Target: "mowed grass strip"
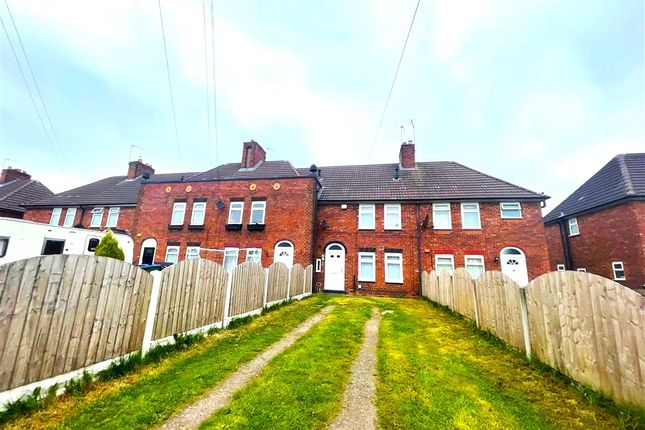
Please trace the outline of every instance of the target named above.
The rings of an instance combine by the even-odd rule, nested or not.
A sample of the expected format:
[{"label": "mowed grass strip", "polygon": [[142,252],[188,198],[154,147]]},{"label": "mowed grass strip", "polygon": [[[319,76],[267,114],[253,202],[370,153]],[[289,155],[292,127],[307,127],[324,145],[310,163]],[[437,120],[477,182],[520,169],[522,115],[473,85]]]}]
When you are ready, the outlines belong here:
[{"label": "mowed grass strip", "polygon": [[69,429],[145,429],[160,423],[182,408],[191,403],[239,367],[239,365],[250,360],[305,320],[321,310],[325,306],[326,298],[322,296],[315,297],[291,304],[278,310],[256,318],[247,324],[232,330],[226,330],[206,341],[206,346],[198,353],[173,362],[161,372],[140,377],[133,384],[123,387],[117,392],[101,397],[90,403],[81,405],[74,414],[55,427]]},{"label": "mowed grass strip", "polygon": [[620,420],[602,407],[589,404],[575,387],[547,372],[533,367],[523,359],[522,355],[474,330],[468,322],[461,318],[422,300],[401,300],[392,308],[394,312],[383,316],[378,353],[379,382],[377,388],[377,403],[380,426],[385,429],[435,428],[440,429],[595,429],[622,428]]},{"label": "mowed grass strip", "polygon": [[340,410],[344,390],[349,380],[352,364],[362,344],[365,324],[370,317],[375,302],[369,299],[349,298],[333,298],[328,304],[336,304],[336,309],[306,335],[283,353],[272,360],[260,376],[236,394],[231,404],[217,412],[201,425],[200,429],[308,429],[325,428]]}]

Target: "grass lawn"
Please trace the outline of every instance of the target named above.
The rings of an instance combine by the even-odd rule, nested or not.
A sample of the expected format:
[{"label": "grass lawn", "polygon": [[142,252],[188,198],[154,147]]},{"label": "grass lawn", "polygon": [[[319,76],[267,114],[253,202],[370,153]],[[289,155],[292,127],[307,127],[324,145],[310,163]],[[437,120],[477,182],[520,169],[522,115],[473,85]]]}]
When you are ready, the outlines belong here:
[{"label": "grass lawn", "polygon": [[271,362],[260,376],[237,394],[229,407],[222,409],[201,425],[199,429],[309,429],[324,428],[339,412],[344,388],[348,382],[353,361],[362,344],[364,326],[376,304],[374,300],[342,297],[331,299],[337,309],[290,348]]}]

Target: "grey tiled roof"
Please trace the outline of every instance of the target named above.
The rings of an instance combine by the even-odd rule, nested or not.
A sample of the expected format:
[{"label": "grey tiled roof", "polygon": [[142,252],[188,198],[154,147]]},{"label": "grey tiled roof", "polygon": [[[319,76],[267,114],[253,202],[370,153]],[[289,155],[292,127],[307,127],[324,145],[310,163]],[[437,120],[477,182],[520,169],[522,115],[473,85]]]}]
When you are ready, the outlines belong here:
[{"label": "grey tiled roof", "polygon": [[0,209],[23,213],[25,209],[22,205],[50,196],[54,193],[37,180],[22,180],[14,180],[4,184],[0,184]]},{"label": "grey tiled roof", "polygon": [[[400,169],[400,180],[394,180],[396,163],[384,164],[320,167],[323,189],[319,200],[326,201],[432,200],[479,199],[497,199],[542,200],[548,197],[474,170],[455,162],[445,161],[436,162],[417,162],[417,169]],[[309,174],[309,169],[298,169],[302,175]]]},{"label": "grey tiled roof", "polygon": [[[137,203],[140,186],[143,179],[140,177],[128,181],[127,176],[113,176],[95,182],[42,199],[32,202],[26,206],[42,207],[86,205],[132,205]],[[155,174],[150,177],[153,179],[171,181],[178,180],[192,176],[197,172],[191,172],[189,173]]]},{"label": "grey tiled roof", "polygon": [[562,217],[567,217],[624,199],[645,197],[645,153],[618,154],[595,174],[548,214],[544,217],[544,222],[550,222]]},{"label": "grey tiled roof", "polygon": [[243,179],[280,178],[300,176],[297,170],[287,161],[264,161],[258,165],[253,169],[241,169],[241,163],[232,163],[224,164],[205,172],[191,177],[190,180],[202,181],[226,179]]}]

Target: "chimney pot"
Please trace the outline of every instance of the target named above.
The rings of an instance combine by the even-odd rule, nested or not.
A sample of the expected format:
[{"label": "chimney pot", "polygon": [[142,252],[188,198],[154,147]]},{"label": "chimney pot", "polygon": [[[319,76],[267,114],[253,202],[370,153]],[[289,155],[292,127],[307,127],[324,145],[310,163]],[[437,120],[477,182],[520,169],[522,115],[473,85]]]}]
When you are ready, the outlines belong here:
[{"label": "chimney pot", "polygon": [[31,179],[31,175],[22,170],[9,166],[8,168],[2,170],[0,177],[0,184],[8,183],[14,180],[27,180]]},{"label": "chimney pot", "polygon": [[399,162],[400,168],[405,169],[412,169],[416,168],[415,153],[415,145],[411,141],[401,143],[399,155]]},{"label": "chimney pot", "polygon": [[154,174],[155,170],[151,165],[144,163],[140,157],[137,161],[130,161],[127,176],[128,179],[133,179],[143,175],[147,173],[148,176]]},{"label": "chimney pot", "polygon": [[244,142],[243,147],[243,151],[241,164],[241,168],[252,168],[261,162],[266,160],[266,152],[258,143],[253,140],[248,142]]}]

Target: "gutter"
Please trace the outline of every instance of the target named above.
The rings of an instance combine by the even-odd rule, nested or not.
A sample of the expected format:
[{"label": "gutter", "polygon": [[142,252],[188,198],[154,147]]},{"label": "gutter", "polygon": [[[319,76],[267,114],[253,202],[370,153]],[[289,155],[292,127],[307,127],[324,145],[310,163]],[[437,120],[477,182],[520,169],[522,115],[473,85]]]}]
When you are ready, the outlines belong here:
[{"label": "gutter", "polygon": [[416,215],[415,213],[416,225],[417,259],[418,282],[417,289],[417,294],[420,295],[422,294],[422,274],[421,251],[421,233],[420,229],[421,229],[419,218],[419,205],[417,202],[416,207]]}]

